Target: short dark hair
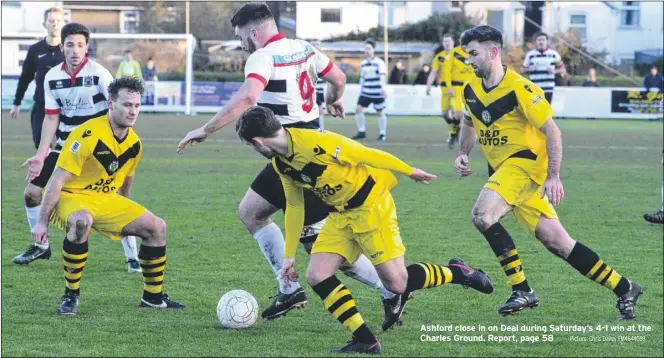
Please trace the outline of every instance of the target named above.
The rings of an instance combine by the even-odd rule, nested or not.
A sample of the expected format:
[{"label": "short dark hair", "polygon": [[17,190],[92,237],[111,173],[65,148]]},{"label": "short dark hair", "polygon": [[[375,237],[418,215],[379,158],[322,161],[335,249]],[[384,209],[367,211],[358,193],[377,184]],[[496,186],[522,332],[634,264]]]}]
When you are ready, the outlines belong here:
[{"label": "short dark hair", "polygon": [[132,76],[126,76],[117,78],[111,82],[108,86],[108,91],[110,99],[114,101],[117,99],[119,91],[122,89],[126,89],[128,92],[132,92],[136,93],[143,94],[145,89],[144,86],[144,82],[140,79],[136,77]]},{"label": "short dark hair", "polygon": [[236,131],[241,140],[248,143],[253,143],[253,140],[257,137],[271,138],[276,136],[278,131],[282,128],[281,124],[276,118],[272,110],[268,108],[260,106],[256,106],[246,110],[241,114],[236,123]]},{"label": "short dark hair", "polygon": [[364,42],[364,44],[368,44],[372,46],[371,47],[375,49],[376,45],[376,42],[371,38],[367,38]]},{"label": "short dark hair", "polygon": [[489,42],[493,42],[500,45],[501,48],[503,45],[503,40],[502,35],[500,31],[492,27],[487,25],[483,25],[472,28],[463,32],[461,36],[461,46],[467,46],[471,41],[476,41],[480,43]]},{"label": "short dark hair", "polygon": [[252,2],[244,5],[237,10],[234,14],[231,19],[231,24],[233,28],[238,27],[243,27],[248,24],[252,22],[261,22],[270,19],[274,19],[273,15],[269,8],[267,4],[262,2]]},{"label": "short dark hair", "polygon": [[61,41],[64,42],[68,35],[83,35],[85,38],[87,44],[89,40],[90,34],[89,29],[85,26],[79,23],[70,23],[66,25],[61,29]]},{"label": "short dark hair", "polygon": [[544,37],[548,40],[549,40],[549,36],[545,33],[544,32],[540,32],[535,35],[534,39],[536,39],[543,36]]}]

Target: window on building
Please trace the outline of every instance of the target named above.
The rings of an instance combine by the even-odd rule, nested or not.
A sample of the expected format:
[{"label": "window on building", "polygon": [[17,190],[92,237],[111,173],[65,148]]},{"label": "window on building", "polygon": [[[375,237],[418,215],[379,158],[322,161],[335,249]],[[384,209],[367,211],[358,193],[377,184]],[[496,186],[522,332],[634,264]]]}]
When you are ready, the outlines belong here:
[{"label": "window on building", "polygon": [[341,23],[341,8],[331,9],[327,9],[323,8],[322,10],[321,8],[321,22],[324,23]]},{"label": "window on building", "polygon": [[120,11],[120,31],[123,33],[137,33],[139,24],[139,11],[135,10],[131,10],[127,11]]},{"label": "window on building", "polygon": [[621,17],[620,22],[622,27],[638,27],[640,24],[640,3],[637,1],[622,1]]},{"label": "window on building", "polygon": [[587,31],[586,14],[570,14],[570,30],[576,33],[581,39],[586,40],[587,38]]},{"label": "window on building", "polygon": [[64,19],[66,24],[68,24],[72,22],[72,14],[71,9],[64,9]]}]

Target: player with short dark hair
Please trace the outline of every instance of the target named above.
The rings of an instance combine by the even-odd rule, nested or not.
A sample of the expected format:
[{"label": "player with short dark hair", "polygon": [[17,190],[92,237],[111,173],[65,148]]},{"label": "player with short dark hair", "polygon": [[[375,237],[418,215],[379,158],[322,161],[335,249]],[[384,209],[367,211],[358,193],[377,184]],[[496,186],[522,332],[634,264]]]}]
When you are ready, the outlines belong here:
[{"label": "player with short dark hair", "polygon": [[553,119],[553,108],[544,98],[544,92],[530,81],[503,65],[501,57],[502,33],[489,26],[479,26],[463,32],[461,42],[470,55],[469,59],[476,75],[464,88],[465,117],[461,133],[459,154],[453,166],[462,177],[472,174],[468,166],[468,155],[477,139],[488,162],[490,177],[480,193],[472,210],[472,221],[488,242],[504,271],[512,288],[512,294],[499,311],[503,316],[520,311],[527,307],[534,308],[540,303],[526,278],[518,252],[512,238],[499,221],[510,211],[522,227],[537,238],[550,252],[564,260],[583,275],[613,291],[616,296],[621,320],[634,319],[637,300],[643,291],[639,284],[622,276],[608,265],[590,248],[571,238],[560,222],[555,208],[565,195],[559,173],[562,162],[562,140],[560,131]]},{"label": "player with short dark hair", "polygon": [[448,137],[446,141],[449,143],[452,141],[452,136],[457,135],[458,127],[454,122],[454,118],[451,112],[451,99],[448,90],[452,86],[446,82],[444,72],[444,64],[448,56],[454,49],[454,40],[451,34],[444,34],[442,40],[442,48],[435,54],[431,64],[431,70],[427,79],[426,86],[426,94],[430,95],[431,86],[436,80],[436,76],[440,80],[441,100],[441,107],[442,115],[448,126]]},{"label": "player with short dark hair", "polygon": [[134,235],[142,239],[139,256],[144,278],[144,289],[140,307],[165,308],[185,308],[183,305],[169,299],[163,291],[163,284],[166,261],[166,223],[129,198],[134,176],[142,154],[141,141],[132,128],[138,118],[144,86],[142,80],[132,77],[122,77],[108,84],[108,114],[85,122],[71,132],[65,143],[52,176],[45,190],[44,199],[38,223],[33,232],[36,242],[42,243],[47,241],[49,222],[66,232],[63,249],[66,288],[58,313],[62,315],[76,315],[78,311],[81,275],[88,257],[88,239],[93,229],[113,240],[120,240],[123,236]]},{"label": "player with short dark hair", "polygon": [[360,94],[357,104],[355,114],[355,118],[358,130],[357,134],[351,138],[356,139],[361,139],[366,138],[366,129],[364,109],[371,105],[377,110],[379,129],[378,141],[386,141],[387,121],[387,117],[384,111],[386,105],[387,69],[385,62],[375,55],[376,42],[371,39],[366,39],[364,43],[364,49],[365,57],[360,65]]},{"label": "player with short dark hair", "polygon": [[472,68],[468,63],[468,55],[462,46],[457,46],[448,53],[446,60],[443,64],[442,72],[444,80],[448,85],[447,94],[450,108],[452,113],[452,121],[449,128],[450,132],[450,140],[448,143],[449,148],[453,149],[458,141],[459,135],[459,129],[460,123],[463,118],[463,100],[462,89],[464,84],[473,78],[473,72]]},{"label": "player with short dark hair", "polygon": [[544,91],[545,97],[548,102],[552,104],[552,100],[555,86],[555,78],[556,74],[564,75],[566,72],[562,59],[559,53],[549,47],[549,37],[545,32],[540,32],[535,37],[536,49],[531,50],[526,53],[523,64],[524,73],[528,73],[530,80]]},{"label": "player with short dark hair", "polygon": [[[43,80],[45,109],[45,116],[40,141],[36,155],[26,160],[21,167],[28,166],[28,184],[26,188],[26,203],[30,202],[33,206],[27,213],[32,231],[35,227],[40,210],[39,205],[42,199],[42,191],[50,178],[64,144],[71,132],[78,126],[93,118],[107,114],[108,85],[113,79],[112,75],[102,66],[86,56],[90,34],[88,28],[78,23],[70,23],[61,28],[61,48],[64,54],[64,60],[61,65],[54,67],[47,72]],[[27,264],[37,259],[48,259],[51,255],[50,245],[46,242],[32,244],[24,253],[14,257],[13,262],[19,264]],[[122,240],[129,273],[140,272],[135,237],[128,237]],[[51,150],[53,138],[57,139],[55,147]]]},{"label": "player with short dark hair", "polygon": [[451,283],[464,285],[485,293],[490,293],[494,290],[489,279],[483,272],[473,269],[459,259],[452,259],[447,266],[425,263],[412,264],[406,267],[404,261],[405,250],[398,227],[396,209],[390,190],[396,186],[398,181],[393,172],[404,174],[425,185],[436,176],[410,166],[391,154],[364,146],[358,142],[335,133],[295,128],[283,128],[270,109],[255,107],[245,111],[237,121],[236,130],[240,139],[264,156],[269,158],[283,185],[287,203],[285,214],[286,240],[283,264],[281,271],[282,276],[291,280],[297,277],[294,266],[297,242],[304,223],[305,209],[304,192],[312,192],[329,206],[330,214],[313,246],[306,276],[307,282],[320,297],[325,307],[339,322],[352,331],[352,341],[346,346],[333,352],[340,353],[380,353],[381,345],[363,320],[347,287],[340,282],[334,273],[345,263],[353,264],[362,254],[370,258],[384,284],[390,291],[400,294],[400,303],[396,308],[399,319],[411,292]]},{"label": "player with short dark hair", "polygon": [[[237,37],[241,39],[243,49],[251,53],[246,62],[244,83],[223,108],[205,125],[188,133],[178,146],[178,152],[182,152],[187,143],[193,145],[204,140],[211,134],[233,122],[247,109],[255,105],[271,109],[282,126],[292,128],[305,128],[313,131],[320,130],[318,126],[319,111],[315,98],[315,84],[318,77],[331,84],[325,98],[328,112],[335,116],[344,116],[344,111],[341,99],[346,83],[345,75],[329,58],[305,41],[288,39],[278,32],[275,21],[265,3],[249,3],[242,6],[231,19]],[[284,237],[278,226],[270,218],[278,210],[286,211],[286,198],[278,174],[270,163],[257,176],[241,201],[239,207],[240,220],[256,241],[276,276],[282,266],[284,251]],[[394,310],[398,304],[399,296],[385,289],[369,259],[363,256],[352,266],[345,266],[341,268],[345,274],[367,285],[380,291],[385,314],[385,330],[397,322]],[[278,279],[279,291],[272,304],[261,313],[264,319],[274,319],[284,316],[292,309],[304,306],[307,302],[305,291],[297,282],[286,283]],[[300,231],[299,238],[306,251],[310,250],[329,213],[328,205],[309,192],[306,196],[305,227]]]}]

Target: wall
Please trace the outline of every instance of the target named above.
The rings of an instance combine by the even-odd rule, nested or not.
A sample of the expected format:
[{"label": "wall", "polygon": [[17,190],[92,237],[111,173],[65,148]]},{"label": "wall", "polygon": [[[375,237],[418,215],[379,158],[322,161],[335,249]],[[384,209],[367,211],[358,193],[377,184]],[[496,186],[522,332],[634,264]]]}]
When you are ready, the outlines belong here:
[{"label": "wall", "polygon": [[[340,2],[297,2],[297,11],[296,15],[297,27],[296,32],[298,38],[311,38],[324,39],[335,36],[346,34],[355,30],[366,31],[378,25],[378,8],[375,4],[359,2],[358,3]],[[324,8],[336,9],[341,8],[341,23],[321,23],[321,9]]]},{"label": "wall", "polygon": [[[480,2],[474,1],[468,3],[465,8],[466,15],[479,20],[481,24],[487,24],[495,27],[503,33],[505,42],[509,44],[520,45],[523,43],[523,12],[524,6],[518,3],[508,2]],[[499,17],[500,11],[502,11],[502,18]]]},{"label": "wall", "polygon": [[79,22],[84,24],[91,29],[95,28],[97,33],[120,33],[119,15],[119,11],[115,10],[84,10],[72,9],[71,12],[72,22]]}]

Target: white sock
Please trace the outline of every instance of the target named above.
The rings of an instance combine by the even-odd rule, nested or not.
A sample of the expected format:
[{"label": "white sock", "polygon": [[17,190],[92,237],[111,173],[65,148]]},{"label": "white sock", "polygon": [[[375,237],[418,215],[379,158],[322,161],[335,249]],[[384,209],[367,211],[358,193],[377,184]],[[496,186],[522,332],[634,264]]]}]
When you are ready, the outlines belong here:
[{"label": "white sock", "polygon": [[321,130],[324,130],[324,114],[321,114],[319,118],[319,126]]},{"label": "white sock", "polygon": [[[25,207],[27,216],[27,220],[30,228],[31,233],[37,223],[39,218],[39,214],[41,209],[41,205],[38,205],[38,206],[30,208],[29,207]],[[35,241],[34,245],[44,250],[48,249],[50,245],[48,242],[44,244],[37,244]]]},{"label": "white sock", "polygon": [[[270,223],[257,231],[253,236],[271,267],[275,275],[278,275],[283,263],[284,255],[284,248],[285,244],[283,235],[279,227],[274,223]],[[290,287],[286,287],[282,280],[277,277],[279,284],[280,292],[286,294],[292,293],[300,287],[299,282],[291,281]]]},{"label": "white sock", "polygon": [[357,123],[358,132],[366,132],[365,122],[365,118],[364,113],[360,113],[355,115],[356,125]]},{"label": "white sock", "polygon": [[387,125],[387,117],[385,113],[383,113],[378,119],[379,126],[379,130],[381,135],[386,135]]},{"label": "white sock", "polygon": [[136,241],[136,237],[132,236],[127,236],[122,239],[122,243],[126,260],[126,261],[133,260],[138,260],[138,255]]},{"label": "white sock", "polygon": [[381,297],[384,299],[394,298],[395,294],[387,290],[384,286],[377,273],[375,268],[367,257],[362,254],[352,267],[342,268],[342,272],[347,276],[352,278],[368,286],[379,290]]}]

